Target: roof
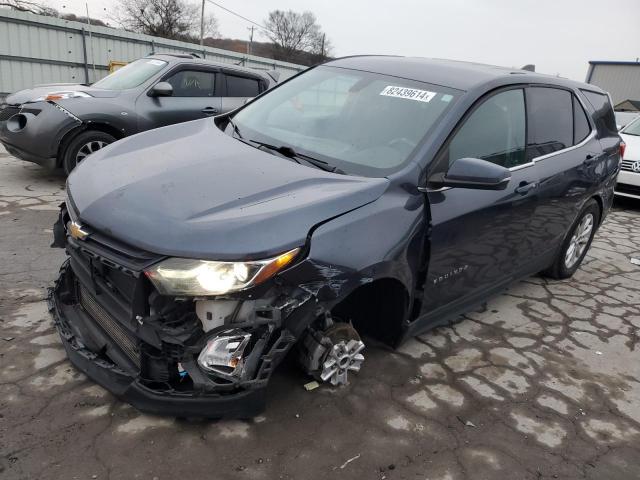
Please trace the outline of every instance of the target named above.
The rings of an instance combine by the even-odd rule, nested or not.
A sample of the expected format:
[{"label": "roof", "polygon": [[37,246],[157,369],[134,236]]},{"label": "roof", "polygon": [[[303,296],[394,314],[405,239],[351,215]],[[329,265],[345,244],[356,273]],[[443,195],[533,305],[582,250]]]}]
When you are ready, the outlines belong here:
[{"label": "roof", "polygon": [[640,62],[638,61],[616,61],[596,60],[592,60],[588,62],[591,65],[609,65],[636,66],[640,67]]},{"label": "roof", "polygon": [[191,54],[159,53],[154,53],[146,56],[145,58],[154,57],[164,58],[166,61],[168,56],[173,63],[183,63],[198,64],[221,67],[225,70],[235,70],[239,72],[243,72],[252,74],[270,81],[277,81],[277,76],[272,75],[274,72],[267,70],[259,70],[234,64],[231,64],[207,59]]},{"label": "roof", "polygon": [[500,78],[505,79],[505,83],[537,82],[555,84],[576,86],[577,82],[558,77],[540,74],[520,69],[508,68],[498,66],[452,60],[412,57],[390,56],[355,56],[340,58],[326,63],[326,65],[367,71],[419,81],[466,91],[475,87]]}]

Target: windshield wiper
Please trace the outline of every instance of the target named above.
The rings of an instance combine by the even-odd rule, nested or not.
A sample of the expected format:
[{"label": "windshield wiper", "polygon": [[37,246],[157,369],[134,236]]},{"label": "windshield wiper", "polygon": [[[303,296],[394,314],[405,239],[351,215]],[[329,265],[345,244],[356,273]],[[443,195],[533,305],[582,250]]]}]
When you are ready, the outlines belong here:
[{"label": "windshield wiper", "polygon": [[237,135],[239,139],[243,139],[243,137],[238,127],[237,126],[230,117],[228,119],[227,117],[228,124],[232,126],[233,132]]},{"label": "windshield wiper", "polygon": [[331,165],[327,162],[308,155],[303,154],[298,152],[292,147],[285,145],[278,146],[254,140],[248,140],[251,142],[260,146],[276,152],[299,163],[299,158],[322,170],[334,173],[344,174],[344,172],[336,167]]}]

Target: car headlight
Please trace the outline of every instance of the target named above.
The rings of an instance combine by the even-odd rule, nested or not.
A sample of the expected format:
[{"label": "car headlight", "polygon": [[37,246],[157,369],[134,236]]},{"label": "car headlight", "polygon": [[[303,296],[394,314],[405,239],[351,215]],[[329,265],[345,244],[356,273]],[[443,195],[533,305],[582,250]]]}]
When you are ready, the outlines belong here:
[{"label": "car headlight", "polygon": [[301,249],[297,248],[273,258],[259,261],[234,262],[211,261],[180,258],[170,258],[156,265],[145,271],[146,275],[161,294],[172,295],[187,295],[192,296],[205,295],[218,295],[245,289],[263,282],[280,271],[292,262]]},{"label": "car headlight", "polygon": [[32,100],[32,102],[45,101],[51,101],[67,99],[74,98],[89,98],[92,96],[84,92],[78,91],[63,91],[59,92],[51,92]]}]

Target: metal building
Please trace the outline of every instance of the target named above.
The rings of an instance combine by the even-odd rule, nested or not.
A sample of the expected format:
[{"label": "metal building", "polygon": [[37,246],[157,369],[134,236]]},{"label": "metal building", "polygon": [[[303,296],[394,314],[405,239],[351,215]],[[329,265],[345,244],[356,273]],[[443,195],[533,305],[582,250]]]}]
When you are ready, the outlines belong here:
[{"label": "metal building", "polygon": [[92,83],[109,74],[109,62],[128,62],[152,53],[195,53],[204,58],[219,62],[235,64],[262,70],[278,70],[282,78],[286,78],[306,68],[300,65],[210,47],[128,32],[112,28],[88,25],[83,23],[0,8],[0,99],[10,93],[42,83]]},{"label": "metal building", "polygon": [[586,81],[588,83],[596,85],[609,92],[615,106],[627,101],[640,101],[640,61],[632,62],[610,61],[590,61]]}]

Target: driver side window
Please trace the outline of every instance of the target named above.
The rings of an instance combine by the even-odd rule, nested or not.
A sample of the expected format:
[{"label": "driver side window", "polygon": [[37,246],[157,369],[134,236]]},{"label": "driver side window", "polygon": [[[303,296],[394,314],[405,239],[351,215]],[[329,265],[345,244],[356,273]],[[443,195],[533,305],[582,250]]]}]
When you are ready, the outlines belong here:
[{"label": "driver side window", "polygon": [[490,97],[481,104],[465,121],[463,125],[450,142],[447,151],[449,167],[455,160],[467,157],[477,158],[485,160],[507,168],[515,167],[527,163],[525,152],[526,124],[524,94],[522,89],[514,89],[501,92]]}]

